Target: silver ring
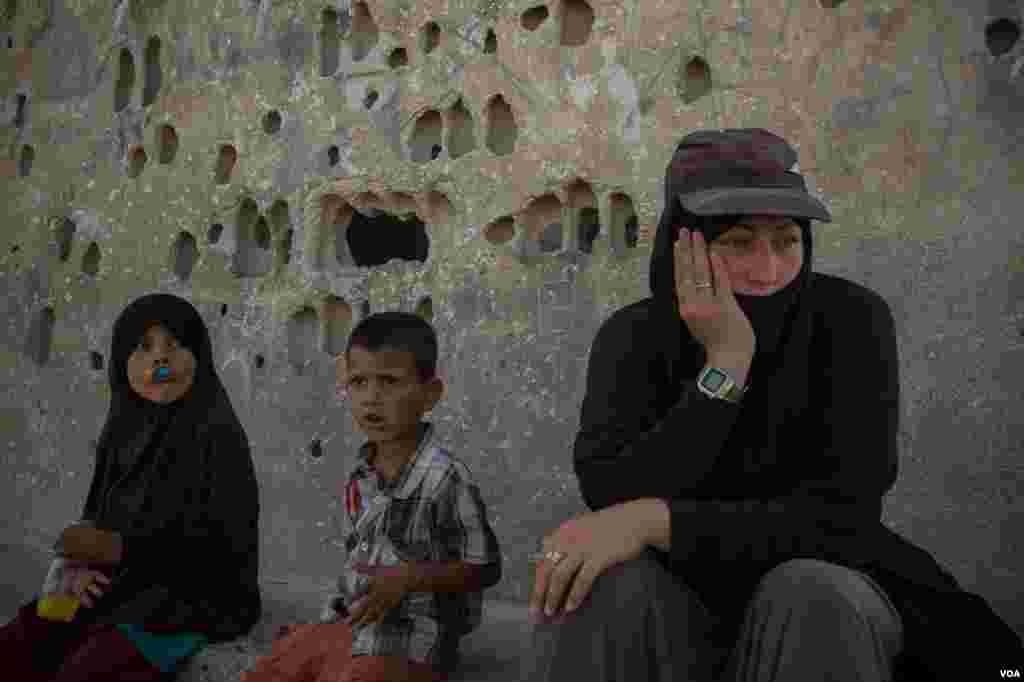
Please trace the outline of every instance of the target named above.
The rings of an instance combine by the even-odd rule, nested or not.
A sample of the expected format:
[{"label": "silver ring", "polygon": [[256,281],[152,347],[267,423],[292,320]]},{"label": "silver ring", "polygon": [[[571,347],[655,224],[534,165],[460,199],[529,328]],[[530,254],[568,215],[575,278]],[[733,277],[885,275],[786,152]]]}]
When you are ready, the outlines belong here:
[{"label": "silver ring", "polygon": [[550,561],[553,565],[557,565],[560,561],[564,559],[566,555],[562,552],[556,550],[552,550],[544,554],[544,558]]}]

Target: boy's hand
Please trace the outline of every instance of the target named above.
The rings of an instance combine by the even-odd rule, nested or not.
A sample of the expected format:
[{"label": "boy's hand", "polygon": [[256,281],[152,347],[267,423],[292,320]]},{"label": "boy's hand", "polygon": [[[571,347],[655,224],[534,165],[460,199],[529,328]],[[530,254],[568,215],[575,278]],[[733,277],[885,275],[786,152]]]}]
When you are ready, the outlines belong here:
[{"label": "boy's hand", "polygon": [[353,604],[348,617],[343,621],[352,628],[380,621],[386,613],[396,607],[407,593],[412,591],[415,581],[415,574],[412,564],[404,562],[397,567],[372,566],[364,564],[354,564],[354,570],[370,576],[366,593]]}]

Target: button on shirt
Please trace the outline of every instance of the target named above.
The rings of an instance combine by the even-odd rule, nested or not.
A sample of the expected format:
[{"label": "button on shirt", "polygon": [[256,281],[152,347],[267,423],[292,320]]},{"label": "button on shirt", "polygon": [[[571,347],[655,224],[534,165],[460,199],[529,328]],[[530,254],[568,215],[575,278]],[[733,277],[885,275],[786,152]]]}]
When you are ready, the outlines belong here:
[{"label": "button on shirt", "polygon": [[[392,485],[380,477],[369,462],[373,447],[368,443],[359,449],[357,466],[348,479],[345,490],[345,510],[351,530],[346,539],[347,559],[335,593],[324,610],[324,620],[332,618],[331,602],[337,600],[349,608],[366,591],[370,577],[352,570],[353,563],[395,567],[400,562],[463,562],[482,565],[501,562],[498,541],[488,522],[485,505],[467,467],[448,451],[433,444],[434,428],[430,423],[421,424],[421,437],[417,450]],[[353,633],[352,655],[395,655],[434,665],[446,665],[460,637],[479,626],[482,612],[482,591],[451,593],[418,592],[409,594],[379,622],[357,627]]]}]

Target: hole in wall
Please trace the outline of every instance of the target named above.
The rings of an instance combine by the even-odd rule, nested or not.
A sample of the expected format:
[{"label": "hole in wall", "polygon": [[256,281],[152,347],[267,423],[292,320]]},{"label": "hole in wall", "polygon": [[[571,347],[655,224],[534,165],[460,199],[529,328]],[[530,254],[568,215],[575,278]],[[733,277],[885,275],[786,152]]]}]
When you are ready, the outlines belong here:
[{"label": "hole in wall", "polygon": [[[333,232],[334,258],[339,265],[347,267],[354,265],[349,252],[346,232],[353,213],[352,207],[336,195],[326,195],[321,198],[321,224],[326,233]],[[319,250],[315,255],[314,267],[319,268],[323,266],[323,253]]]},{"label": "hole in wall", "polygon": [[365,97],[363,102],[364,108],[368,110],[372,108],[379,98],[379,93],[374,89],[369,89]]},{"label": "hole in wall", "polygon": [[27,145],[23,145],[21,149],[18,165],[18,175],[23,178],[30,176],[35,157],[34,147]]},{"label": "hole in wall", "polygon": [[139,146],[134,146],[129,153],[127,167],[127,173],[128,177],[134,179],[139,177],[148,161],[148,157],[143,147]]},{"label": "hole in wall", "polygon": [[562,0],[561,9],[561,23],[560,41],[562,46],[581,46],[585,44],[590,36],[594,20],[594,10],[585,0]]},{"label": "hole in wall", "polygon": [[442,140],[443,121],[440,113],[435,110],[427,110],[416,121],[410,142],[411,152],[411,161],[422,163],[435,159],[440,152],[434,147],[440,147]]},{"label": "hole in wall", "polygon": [[90,351],[90,368],[94,371],[102,371],[104,367],[104,361],[103,356],[101,353],[94,351]]},{"label": "hole in wall", "polygon": [[288,343],[288,361],[295,369],[300,370],[313,360],[319,333],[319,323],[317,313],[310,306],[305,306],[294,314],[288,321],[286,328]]},{"label": "hole in wall", "polygon": [[272,234],[277,236],[278,246],[275,252],[275,266],[281,267],[290,263],[291,240],[293,231],[290,227],[289,207],[286,201],[278,198],[272,205],[268,213]]},{"label": "hole in wall", "polygon": [[554,253],[562,249],[563,228],[561,223],[548,223],[541,231],[538,241],[540,253]]},{"label": "hole in wall", "polygon": [[262,122],[263,129],[266,134],[271,135],[278,133],[280,131],[282,124],[282,116],[279,111],[275,109],[268,112],[264,115]]},{"label": "hole in wall", "polygon": [[216,244],[218,243],[223,232],[224,226],[219,223],[213,223],[210,227],[207,233],[207,240],[208,244]]},{"label": "hole in wall", "polygon": [[8,35],[7,41],[7,45],[8,49],[13,49],[14,47],[14,42],[13,37],[9,36]]},{"label": "hole in wall", "polygon": [[114,113],[123,111],[130,102],[134,88],[135,82],[135,76],[134,59],[131,52],[128,48],[121,48],[119,56],[118,71],[114,92]]},{"label": "hole in wall", "polygon": [[340,56],[341,33],[339,29],[337,12],[333,9],[323,9],[322,16],[322,27],[320,31],[320,45],[321,49],[320,60],[320,75],[325,78],[334,75],[339,68]]},{"label": "hole in wall", "polygon": [[638,222],[633,203],[630,197],[621,193],[615,193],[610,198],[610,221],[611,225],[610,232],[615,235],[622,235],[622,243],[628,248],[635,248],[638,238]]},{"label": "hole in wall", "polygon": [[14,245],[10,247],[10,253],[15,254],[13,253],[18,253],[20,250],[20,246],[18,245]]},{"label": "hole in wall", "polygon": [[156,140],[158,151],[158,162],[161,164],[168,164],[172,163],[178,150],[179,145],[178,136],[174,127],[168,124],[163,124],[157,130]]},{"label": "hole in wall", "polygon": [[338,165],[340,161],[340,153],[339,149],[337,145],[333,145],[328,148],[327,156],[328,154],[328,161],[329,167],[334,167]]},{"label": "hole in wall", "polygon": [[192,272],[198,257],[198,251],[194,237],[186,231],[182,231],[178,235],[172,247],[172,271],[179,280],[183,282],[188,280]]},{"label": "hole in wall", "polygon": [[354,210],[346,232],[346,237],[349,250],[355,264],[360,267],[369,267],[382,265],[394,258],[410,261],[425,262],[428,256],[429,246],[424,223],[414,216],[404,219],[382,212],[373,218],[369,218]]},{"label": "hole in wall", "polygon": [[579,210],[577,218],[577,231],[578,247],[581,252],[589,254],[593,254],[593,244],[599,233],[600,229],[600,223],[598,210],[593,207],[586,207]]},{"label": "hole in wall", "polygon": [[215,180],[216,184],[227,184],[230,180],[230,178],[237,161],[237,151],[233,145],[222,145],[219,150],[217,163],[215,170]]},{"label": "hole in wall", "polygon": [[162,85],[162,71],[160,61],[161,42],[158,36],[153,36],[148,39],[145,51],[143,102],[144,107],[151,105],[155,102]]},{"label": "hole in wall", "polygon": [[847,0],[819,0],[822,7],[831,9],[836,8],[845,2]]},{"label": "hole in wall", "polygon": [[260,249],[266,250],[270,248],[271,242],[271,235],[266,216],[260,215],[257,220],[253,230],[253,240]]},{"label": "hole in wall", "polygon": [[485,54],[495,54],[497,51],[497,40],[496,35],[493,29],[488,29],[485,38],[483,50]]},{"label": "hole in wall", "polygon": [[1018,23],[1006,18],[1001,18],[988,24],[985,31],[987,47],[992,55],[998,57],[1010,52],[1021,37],[1021,29]]},{"label": "hole in wall", "polygon": [[89,244],[83,257],[81,265],[83,273],[91,277],[97,277],[99,270],[99,266],[101,258],[101,253],[97,243],[94,241]]},{"label": "hole in wall", "polygon": [[408,57],[406,49],[399,47],[401,48],[396,48],[391,51],[388,57],[388,64],[391,69],[396,69],[408,65]]},{"label": "hole in wall", "polygon": [[521,24],[524,29],[530,31],[534,31],[548,18],[549,14],[547,7],[544,5],[540,5],[528,9],[521,14]]},{"label": "hole in wall", "polygon": [[325,326],[325,339],[324,350],[332,356],[336,356],[344,352],[345,344],[351,329],[353,315],[351,306],[340,297],[329,295],[324,303],[323,310]]},{"label": "hole in wall", "polygon": [[474,150],[476,146],[474,131],[474,122],[472,116],[460,97],[448,112],[448,137],[447,142],[450,158],[456,159]]},{"label": "hole in wall", "polygon": [[433,21],[429,21],[421,28],[419,37],[420,47],[424,54],[430,54],[439,46],[441,35],[441,30],[439,25]]},{"label": "hole in wall", "polygon": [[533,199],[521,213],[521,223],[526,226],[526,234],[529,239],[535,240],[541,252],[546,253],[560,250],[562,246],[562,203],[555,194],[548,193]]},{"label": "hole in wall", "polygon": [[323,450],[321,442],[319,439],[313,439],[308,447],[308,451],[310,456],[315,459],[320,459],[323,455]]},{"label": "hole in wall", "polygon": [[30,326],[25,345],[25,352],[37,365],[42,366],[46,365],[50,358],[53,332],[55,321],[54,311],[48,305],[36,313]]},{"label": "hole in wall", "polygon": [[379,32],[367,5],[363,2],[355,2],[352,7],[353,14],[351,43],[352,47],[352,61],[360,61],[366,58],[378,43],[379,37]]},{"label": "hole in wall", "polygon": [[489,243],[496,245],[503,244],[513,239],[515,235],[515,219],[510,214],[497,219],[486,226],[483,231],[484,237]]},{"label": "hole in wall", "polygon": [[254,363],[257,369],[262,369],[265,364],[265,357],[261,354],[256,354],[254,358]]},{"label": "hole in wall", "polygon": [[65,217],[57,223],[54,229],[54,241],[57,246],[57,253],[58,257],[61,262],[66,262],[70,256],[73,238],[76,231],[76,224],[70,219]]},{"label": "hole in wall", "polygon": [[220,314],[222,317],[226,315],[227,311],[228,308],[226,304],[222,304],[220,310]]},{"label": "hole in wall", "polygon": [[432,298],[429,296],[425,296],[418,302],[415,308],[415,314],[419,316],[428,322],[432,322],[434,313],[433,312]]},{"label": "hole in wall", "polygon": [[366,300],[361,303],[360,309],[362,318],[368,317],[371,313],[371,307],[368,300]]},{"label": "hole in wall", "polygon": [[19,129],[24,127],[27,117],[27,105],[28,99],[26,94],[17,94],[16,99],[16,111],[14,121],[14,126]]},{"label": "hole in wall", "polygon": [[707,62],[702,58],[698,56],[690,59],[686,64],[680,75],[678,86],[681,97],[686,104],[692,103],[710,91],[712,86],[710,68]]},{"label": "hole in wall", "polygon": [[489,150],[496,155],[507,155],[514,151],[518,133],[518,129],[512,109],[501,94],[493,97],[489,102],[487,108],[487,126],[486,144]]}]

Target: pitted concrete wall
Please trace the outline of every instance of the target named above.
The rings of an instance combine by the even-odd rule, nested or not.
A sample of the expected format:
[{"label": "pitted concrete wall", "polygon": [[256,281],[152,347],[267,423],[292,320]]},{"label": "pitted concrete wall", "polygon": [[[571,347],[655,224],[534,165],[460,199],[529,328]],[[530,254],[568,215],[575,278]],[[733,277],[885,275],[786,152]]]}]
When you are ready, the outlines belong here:
[{"label": "pitted concrete wall", "polygon": [[552,1],[316,2],[277,0],[87,0],[5,2],[0,27],[4,301],[7,323],[0,328],[4,543],[42,545],[80,512],[108,399],[105,375],[112,321],[129,300],[153,290],[176,292],[197,304],[210,328],[221,374],[252,442],[262,488],[264,576],[327,578],[340,560],[338,488],[360,439],[333,384],[333,360],[353,323],[375,310],[416,310],[433,320],[440,336],[447,395],[432,417],[479,479],[507,560],[499,595],[522,600],[530,588],[529,555],[547,531],[582,508],[570,461],[590,341],[609,312],[646,295],[651,236],[661,207],[661,177],[676,140],[697,127],[763,126],[799,144],[802,170],[833,211],[835,223],[815,226],[817,268],[868,284],[891,302],[899,328],[903,399],[901,477],[885,508],[888,522],[927,549],[1024,632],[1024,524],[1022,450],[1024,242],[1022,235],[1024,56],[1020,3],[894,0]]}]

